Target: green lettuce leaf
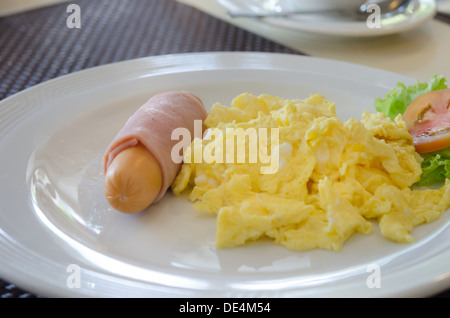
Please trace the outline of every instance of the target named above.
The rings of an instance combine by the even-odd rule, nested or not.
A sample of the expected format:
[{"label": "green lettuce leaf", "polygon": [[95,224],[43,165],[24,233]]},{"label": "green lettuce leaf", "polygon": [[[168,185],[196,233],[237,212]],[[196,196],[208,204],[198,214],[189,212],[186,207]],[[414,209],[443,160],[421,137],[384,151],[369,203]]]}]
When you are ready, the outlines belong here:
[{"label": "green lettuce leaf", "polygon": [[[446,78],[442,76],[433,75],[428,83],[416,81],[418,83],[407,86],[403,83],[399,82],[396,87],[384,96],[384,98],[380,97],[374,100],[374,105],[376,110],[383,113],[387,116],[394,120],[398,114],[403,114],[410,103],[417,97],[428,92],[447,88],[446,82]],[[431,153],[421,155],[423,159],[422,166],[422,172],[421,179],[415,184],[418,186],[430,186],[444,183],[446,178],[450,179],[450,147],[443,150]]]},{"label": "green lettuce leaf", "polygon": [[397,86],[388,93],[384,98],[380,97],[376,98],[374,104],[376,110],[383,113],[387,116],[394,120],[397,115],[404,113],[408,105],[417,97],[425,93],[435,90],[447,89],[446,78],[441,75],[433,75],[430,80],[429,83],[416,81],[418,83],[407,86],[401,82],[397,83]]},{"label": "green lettuce leaf", "polygon": [[418,186],[430,186],[444,183],[446,178],[450,180],[450,147],[443,150],[434,153],[422,154],[424,160],[422,163],[422,172],[421,179],[415,184]]}]

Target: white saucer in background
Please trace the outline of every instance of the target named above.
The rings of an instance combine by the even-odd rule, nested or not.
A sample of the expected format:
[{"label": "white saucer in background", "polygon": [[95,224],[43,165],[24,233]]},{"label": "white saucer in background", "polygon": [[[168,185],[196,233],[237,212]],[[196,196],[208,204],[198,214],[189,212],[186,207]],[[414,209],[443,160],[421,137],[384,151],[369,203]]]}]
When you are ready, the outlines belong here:
[{"label": "white saucer in background", "polygon": [[[336,36],[355,37],[361,37],[376,36],[399,33],[416,28],[434,16],[436,12],[436,2],[433,0],[413,0],[410,8],[404,13],[391,17],[381,19],[381,28],[369,28],[366,21],[349,21],[335,15],[308,14],[294,15],[287,17],[271,17],[261,18],[261,20],[269,24],[300,31]],[[264,12],[264,8],[258,6],[258,2],[250,2],[242,0],[216,0],[223,6],[229,10],[248,10],[259,13]],[[285,9],[287,12],[290,8]]]}]

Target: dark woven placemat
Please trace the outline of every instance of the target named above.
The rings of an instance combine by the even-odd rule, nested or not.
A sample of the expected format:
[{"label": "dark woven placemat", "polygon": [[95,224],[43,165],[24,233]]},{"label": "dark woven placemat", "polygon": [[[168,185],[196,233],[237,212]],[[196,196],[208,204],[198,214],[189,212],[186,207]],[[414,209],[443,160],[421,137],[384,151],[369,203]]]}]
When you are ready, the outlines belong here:
[{"label": "dark woven placemat", "polygon": [[0,100],[19,91],[49,79],[83,69],[108,63],[148,56],[177,53],[213,51],[251,51],[300,53],[224,22],[197,10],[171,0],[80,0],[69,2],[80,5],[81,13],[81,28],[67,28],[66,19],[71,14],[66,12],[67,7],[65,3],[10,16],[0,19]]},{"label": "dark woven placemat", "polygon": [[[148,56],[190,52],[230,51],[252,51],[303,54],[217,19],[197,10],[171,0],[78,0],[69,3],[79,5],[81,9],[81,28],[68,28],[66,22],[68,15],[67,10],[68,2],[6,17],[0,19],[0,100],[27,88],[56,77],[99,65]],[[0,279],[0,298],[22,298],[39,297],[9,282]],[[441,293],[441,297],[449,297],[450,293]]]}]

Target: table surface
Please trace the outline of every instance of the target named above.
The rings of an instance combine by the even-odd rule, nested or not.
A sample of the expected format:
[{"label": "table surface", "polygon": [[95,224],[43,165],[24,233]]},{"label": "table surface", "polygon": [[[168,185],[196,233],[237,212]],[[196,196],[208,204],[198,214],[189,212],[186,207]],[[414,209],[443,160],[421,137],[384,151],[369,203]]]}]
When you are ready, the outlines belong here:
[{"label": "table surface", "polygon": [[[233,24],[185,4],[172,0],[136,0],[132,1],[114,0],[78,0],[69,3],[79,5],[82,10],[82,28],[69,29],[66,24],[68,4],[60,1],[55,4],[9,15],[0,18],[0,100],[44,81],[77,71],[104,64],[143,57],[167,54],[191,52],[246,51],[273,52],[306,55],[312,55],[299,49],[286,46],[266,37]],[[39,296],[22,289],[14,284],[0,278],[0,298],[33,298]],[[433,20],[450,24],[450,16],[439,13]],[[449,290],[432,297],[450,297]]]}]

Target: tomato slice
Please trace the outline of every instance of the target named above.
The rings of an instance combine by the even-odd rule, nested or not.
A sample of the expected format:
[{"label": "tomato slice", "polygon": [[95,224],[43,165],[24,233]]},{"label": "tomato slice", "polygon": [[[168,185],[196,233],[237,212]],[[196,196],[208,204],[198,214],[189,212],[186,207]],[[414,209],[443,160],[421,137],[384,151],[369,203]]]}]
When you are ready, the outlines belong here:
[{"label": "tomato slice", "polygon": [[445,90],[432,91],[424,94],[418,97],[409,104],[403,116],[409,132],[413,138],[415,147],[418,153],[427,153],[443,149],[450,146],[450,89],[443,89]]}]

